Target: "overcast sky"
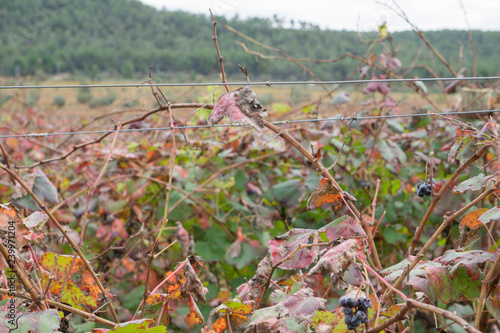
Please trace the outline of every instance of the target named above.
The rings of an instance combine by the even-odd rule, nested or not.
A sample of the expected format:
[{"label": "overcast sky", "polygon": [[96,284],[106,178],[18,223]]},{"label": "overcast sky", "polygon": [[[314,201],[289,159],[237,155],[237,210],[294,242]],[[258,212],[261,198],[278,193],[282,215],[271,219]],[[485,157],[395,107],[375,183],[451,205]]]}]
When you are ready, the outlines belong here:
[{"label": "overcast sky", "polygon": [[[411,30],[411,28],[406,22],[375,0],[232,0],[140,0],[158,8],[164,7],[168,10],[180,10],[208,15],[211,8],[215,16],[219,15],[229,17],[237,15],[241,18],[256,17],[263,17],[272,18],[275,14],[289,22],[292,18],[295,22],[302,21],[309,22],[324,28],[339,30],[356,30],[365,31],[376,30],[378,25],[387,22],[389,31]],[[500,31],[500,0],[398,0],[399,4],[413,23],[422,30],[457,29],[468,29],[464,9],[466,10],[468,23],[472,29]],[[391,5],[393,0],[377,0]]]}]

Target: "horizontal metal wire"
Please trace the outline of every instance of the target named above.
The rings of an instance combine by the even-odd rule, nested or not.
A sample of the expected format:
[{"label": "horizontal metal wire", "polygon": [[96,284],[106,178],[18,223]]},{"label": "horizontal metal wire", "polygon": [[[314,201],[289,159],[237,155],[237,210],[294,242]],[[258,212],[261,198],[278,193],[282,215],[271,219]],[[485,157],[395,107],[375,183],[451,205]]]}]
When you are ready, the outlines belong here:
[{"label": "horizontal metal wire", "polygon": [[[356,121],[372,119],[406,118],[432,116],[440,116],[457,115],[491,113],[500,112],[500,109],[496,109],[492,110],[462,111],[440,113],[430,113],[408,114],[391,115],[371,116],[361,116],[324,118],[295,120],[279,121],[272,122],[272,124],[277,125],[300,123],[325,122],[336,121]],[[86,131],[42,133],[17,134],[7,135],[0,135],[0,138],[23,138],[27,137],[32,138],[40,138],[52,136],[68,136],[75,135],[98,134],[114,133],[117,130],[96,130],[94,131]],[[232,124],[218,124],[216,125],[204,125],[182,126],[175,126],[174,129],[198,129],[209,128],[232,127],[242,127],[242,125]],[[172,130],[172,127],[167,127],[144,128],[136,129],[121,129],[119,133],[126,132],[144,132],[155,131]]]},{"label": "horizontal metal wire", "polygon": [[[207,86],[222,86],[226,85],[231,86],[241,86],[245,85],[260,86],[283,85],[302,85],[307,84],[316,85],[320,84],[327,85],[339,85],[363,83],[378,82],[403,82],[426,81],[455,81],[486,80],[499,80],[500,76],[484,76],[482,77],[470,77],[426,78],[414,78],[392,79],[349,80],[327,81],[278,81],[252,82],[254,83],[243,82],[223,83],[219,82],[197,83],[164,83],[152,84],[152,86],[165,87],[184,87]],[[45,89],[49,88],[53,89],[60,88],[99,88],[128,87],[150,87],[150,84],[81,84],[79,85],[41,85],[11,86],[0,86],[0,89]]]}]

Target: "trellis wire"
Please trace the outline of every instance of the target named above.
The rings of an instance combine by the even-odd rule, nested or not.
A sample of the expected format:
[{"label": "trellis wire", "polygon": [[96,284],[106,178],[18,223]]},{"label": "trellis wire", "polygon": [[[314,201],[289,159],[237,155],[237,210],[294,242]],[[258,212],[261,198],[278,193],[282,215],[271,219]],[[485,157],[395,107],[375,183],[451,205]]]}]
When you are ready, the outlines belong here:
[{"label": "trellis wire", "polygon": [[499,80],[500,76],[488,76],[484,77],[466,77],[430,78],[413,78],[391,79],[348,80],[320,81],[281,81],[249,82],[233,82],[223,83],[219,82],[197,83],[175,83],[131,84],[114,84],[64,85],[44,85],[36,86],[32,85],[22,86],[0,86],[0,89],[21,89],[72,88],[94,88],[133,87],[148,87],[152,86],[163,87],[185,87],[208,86],[240,86],[247,85],[260,86],[283,85],[307,85],[305,84],[316,85],[320,84],[327,85],[338,85],[364,83],[377,82],[410,82],[421,81],[425,82],[430,81],[459,81],[482,80]]},{"label": "trellis wire", "polygon": [[[463,111],[440,113],[423,113],[373,116],[362,116],[340,117],[326,118],[308,119],[296,120],[276,121],[271,124],[278,125],[300,123],[325,122],[342,121],[354,121],[374,119],[406,118],[430,116],[440,116],[455,115],[472,114],[493,113],[500,112],[500,109],[496,109],[492,110]],[[58,132],[51,133],[49,132],[43,133],[15,134],[9,135],[0,135],[0,138],[24,138],[28,137],[33,138],[39,138],[53,136],[67,136],[74,135],[97,134],[103,134],[116,132],[116,130],[97,130],[93,131]],[[242,125],[234,124],[219,124],[215,125],[202,125],[165,127],[145,128],[133,129],[124,129],[120,130],[120,133],[127,132],[140,132],[159,131],[177,129],[197,129],[210,128],[233,127],[242,127]]]}]

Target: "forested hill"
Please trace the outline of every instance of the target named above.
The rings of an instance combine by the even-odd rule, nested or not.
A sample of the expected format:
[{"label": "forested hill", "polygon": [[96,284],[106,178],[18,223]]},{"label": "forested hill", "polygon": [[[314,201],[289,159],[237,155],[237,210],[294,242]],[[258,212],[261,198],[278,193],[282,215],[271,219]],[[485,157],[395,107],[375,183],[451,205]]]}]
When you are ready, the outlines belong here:
[{"label": "forested hill", "polygon": [[[117,74],[130,78],[145,74],[150,65],[165,73],[188,73],[193,78],[213,72],[217,58],[212,38],[213,27],[207,11],[205,16],[186,13],[157,10],[136,0],[17,0],[0,2],[0,75],[13,75],[15,66],[19,66],[22,74],[68,72],[93,76],[97,73]],[[292,29],[290,22],[283,23],[278,20],[256,19],[241,20],[219,17],[214,13],[219,23],[226,23],[258,41],[280,49],[294,57],[301,58],[332,59],[348,52],[363,56],[369,44],[362,44],[355,32],[322,30],[313,25],[295,21]],[[299,79],[308,77],[293,63],[258,58],[245,52],[235,41],[245,42],[250,49],[269,55],[277,55],[270,51],[257,47],[218,24],[219,41],[227,71],[231,74],[239,73],[238,64],[245,65],[254,79]],[[425,33],[428,38],[455,69],[458,65],[460,45],[464,47],[462,66],[471,68],[473,58],[467,31],[434,31]],[[498,74],[500,70],[500,32],[487,32],[473,31],[473,38],[479,56],[478,75]],[[415,33],[409,31],[393,33],[395,46],[400,45],[398,56],[404,66],[411,64],[421,48],[419,62],[438,70],[441,75],[451,75],[432,56]],[[333,64],[309,65],[321,79],[342,79],[358,64],[350,58]],[[428,75],[422,68],[414,74]],[[363,34],[364,39],[368,40],[375,34]],[[377,55],[382,49],[374,49]]]}]

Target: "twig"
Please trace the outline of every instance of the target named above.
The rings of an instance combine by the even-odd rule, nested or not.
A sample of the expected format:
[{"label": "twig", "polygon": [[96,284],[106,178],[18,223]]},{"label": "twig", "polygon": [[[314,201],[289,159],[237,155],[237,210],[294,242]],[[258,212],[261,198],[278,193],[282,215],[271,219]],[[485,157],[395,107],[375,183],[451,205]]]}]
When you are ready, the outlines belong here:
[{"label": "twig", "polygon": [[344,136],[344,140],[334,161],[331,166],[327,168],[328,171],[332,170],[334,168],[338,161],[340,157],[343,152],[344,147],[349,137],[349,131],[353,122],[355,121],[355,117],[348,122],[348,123]]},{"label": "twig", "polygon": [[111,143],[109,152],[104,165],[101,170],[97,178],[91,187],[87,192],[87,200],[85,210],[82,219],[80,238],[80,242],[79,247],[82,244],[85,230],[88,213],[89,208],[92,197],[101,179],[105,172],[107,167],[112,159],[112,155],[113,151],[119,132],[122,127],[122,123],[117,124],[115,134]]},{"label": "twig", "polygon": [[400,291],[396,289],[391,285],[382,277],[367,264],[364,261],[366,269],[376,276],[376,278],[391,290],[401,296],[401,297],[405,302],[408,299],[406,295],[405,295]]},{"label": "twig", "polygon": [[401,321],[405,318],[406,314],[412,307],[407,303],[397,314],[391,317],[379,325],[375,327],[371,328],[367,330],[367,333],[375,333],[380,332],[397,322]]},{"label": "twig", "polygon": [[[18,251],[12,251],[11,249],[15,248],[15,244],[13,244],[9,238],[5,238],[0,244],[0,252],[9,266],[19,279],[23,285],[26,291],[30,294],[31,298],[35,303],[40,310],[46,310],[47,308],[41,298],[41,291],[33,284],[31,282],[28,275],[24,269],[23,265],[20,265],[14,253]],[[8,249],[5,247],[4,242],[7,242]]]},{"label": "twig", "polygon": [[380,1],[375,1],[384,6],[393,12],[408,23],[412,28],[415,33],[423,40],[426,45],[436,56],[448,69],[456,78],[458,76],[456,72],[449,63],[434,47],[419,28],[410,21],[406,14],[395,0],[392,1],[394,7]]},{"label": "twig", "polygon": [[477,309],[475,321],[475,327],[481,331],[485,332],[488,316],[488,311],[482,312],[485,305],[485,301],[492,293],[496,287],[498,283],[500,276],[500,255],[498,255],[495,261],[483,281],[481,289],[481,293],[477,305]]},{"label": "twig", "polygon": [[415,308],[419,308],[420,309],[429,311],[442,316],[443,317],[451,320],[455,322],[459,325],[465,330],[470,333],[482,333],[476,329],[462,318],[458,316],[447,310],[442,309],[429,304],[425,304],[421,302],[412,299],[408,299],[407,304]]},{"label": "twig", "polygon": [[[108,132],[93,140],[87,141],[74,146],[73,146],[71,150],[62,155],[55,157],[42,160],[30,165],[24,166],[15,166],[19,169],[33,168],[42,165],[51,163],[57,161],[64,160],[77,151],[85,147],[99,143],[113,132]],[[127,121],[121,122],[122,126],[125,126],[135,122],[141,121],[147,118],[152,115],[162,111],[168,110],[168,106],[164,106],[160,107],[157,107],[153,109],[146,112],[142,115]],[[213,108],[214,104],[198,103],[178,103],[176,104],[171,104],[170,107],[171,109],[176,108],[196,108],[204,106],[209,109]]]},{"label": "twig", "polygon": [[154,243],[152,248],[148,256],[148,266],[146,278],[145,283],[145,289],[143,295],[141,318],[143,318],[145,311],[146,299],[150,294],[148,290],[150,274],[152,269],[152,265],[154,260],[157,256],[155,254],[159,241],[164,229],[167,225],[168,221],[169,205],[169,200],[172,187],[173,172],[174,170],[177,151],[175,137],[175,125],[172,116],[172,111],[170,107],[170,103],[168,101],[167,106],[169,111],[170,119],[170,125],[172,132],[172,152],[170,158],[170,168],[168,171],[168,182],[166,186],[166,197],[164,209],[164,214],[161,222],[161,226]]},{"label": "twig", "polygon": [[[263,48],[270,50],[283,56],[285,60],[293,62],[303,70],[309,75],[317,81],[321,81],[319,77],[318,77],[311,71],[296,59],[295,59],[288,54],[283,51],[278,49],[259,42],[256,40],[242,33],[230,26],[224,23],[224,27],[225,27],[236,34],[257,45]],[[329,93],[329,89],[323,84],[321,84],[324,90]]]},{"label": "twig", "polygon": [[467,12],[464,5],[462,0],[458,0],[463,10],[467,27],[468,28],[469,42],[473,51],[474,56],[473,65],[473,75],[475,78],[476,74],[477,64],[478,55],[472,37],[472,31],[470,27],[467,15]]},{"label": "twig", "polygon": [[[165,283],[173,276],[178,273],[179,270],[184,267],[184,266],[188,261],[188,259],[186,259],[170,274],[153,289],[148,295],[148,296],[153,294]],[[134,320],[137,315],[138,312],[141,307],[143,312],[144,310],[145,305],[147,298],[146,296],[141,302],[134,315],[132,320]],[[141,318],[143,315],[143,313],[141,313]]]},{"label": "twig", "polygon": [[[0,149],[4,158],[5,163],[7,167],[7,168],[11,169],[10,162],[8,156],[8,155],[5,150],[2,144],[0,142]],[[15,179],[11,177],[10,178],[14,185],[16,184]]]},{"label": "twig", "polygon": [[[218,63],[220,64],[222,77],[222,81],[223,83],[227,83],[223,63],[223,58],[221,55],[218,44],[217,34],[216,25],[217,23],[211,10],[210,8],[210,13],[212,20],[214,32],[214,36],[212,38],[214,41],[216,47],[218,59]],[[228,93],[230,91],[229,87],[225,84],[225,88]]]}]

